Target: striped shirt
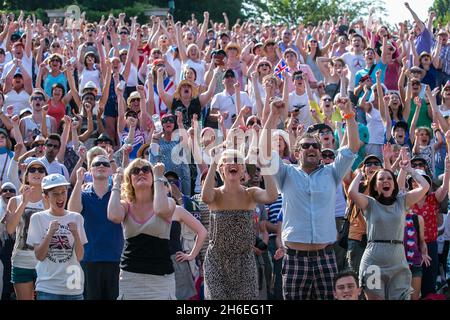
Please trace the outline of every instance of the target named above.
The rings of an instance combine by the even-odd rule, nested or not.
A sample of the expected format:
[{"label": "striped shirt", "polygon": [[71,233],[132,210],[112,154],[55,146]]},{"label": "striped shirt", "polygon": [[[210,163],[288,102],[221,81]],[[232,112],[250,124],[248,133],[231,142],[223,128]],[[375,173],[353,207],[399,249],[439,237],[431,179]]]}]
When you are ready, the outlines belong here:
[{"label": "striped shirt", "polygon": [[[282,196],[283,195],[279,194],[277,200],[274,202],[265,206],[268,214],[268,221],[272,223],[272,224],[276,224],[277,222],[278,215],[280,212],[282,208]],[[276,233],[269,233],[269,237],[276,236]]]}]

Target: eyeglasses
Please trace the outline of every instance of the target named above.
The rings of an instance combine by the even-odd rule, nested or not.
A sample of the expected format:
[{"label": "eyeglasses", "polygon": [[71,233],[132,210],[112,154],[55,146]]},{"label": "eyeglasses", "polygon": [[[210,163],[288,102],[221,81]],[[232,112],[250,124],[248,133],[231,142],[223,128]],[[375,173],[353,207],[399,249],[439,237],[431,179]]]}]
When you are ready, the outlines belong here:
[{"label": "eyeglasses", "polygon": [[140,168],[136,167],[131,169],[130,171],[131,175],[138,175],[141,171],[145,174],[149,174],[147,173],[151,172],[151,167],[149,166],[144,166]]},{"label": "eyeglasses", "polygon": [[33,101],[42,101],[45,99],[41,96],[35,96],[30,99]]},{"label": "eyeglasses", "polygon": [[325,99],[321,99],[326,102],[330,102],[333,100],[330,98],[323,98]]},{"label": "eyeglasses", "polygon": [[92,162],[92,167],[98,167],[103,166],[109,168],[111,167],[110,163],[105,161],[98,161],[93,163]]},{"label": "eyeglasses", "polygon": [[163,119],[160,121],[164,124],[165,123],[175,123],[175,119],[172,117],[167,117]]},{"label": "eyeglasses", "polygon": [[51,148],[58,149],[60,148],[60,146],[55,144],[50,143],[46,143],[45,145],[47,148]]},{"label": "eyeglasses", "polygon": [[263,63],[258,66],[260,67],[270,67],[270,65],[266,63]]},{"label": "eyeglasses", "polygon": [[0,191],[3,193],[16,193],[16,190],[7,188],[4,189]]},{"label": "eyeglasses", "polygon": [[300,145],[302,149],[306,150],[310,148],[311,147],[313,147],[315,149],[320,149],[320,144],[318,143],[303,143]]},{"label": "eyeglasses", "polygon": [[62,47],[58,44],[52,44],[52,48],[59,48]]},{"label": "eyeglasses", "polygon": [[322,153],[322,158],[325,159],[335,159],[335,155],[332,153]]},{"label": "eyeglasses", "polygon": [[41,167],[32,167],[28,169],[28,173],[34,173],[39,172],[41,174],[47,173],[46,172],[45,168]]},{"label": "eyeglasses", "polygon": [[365,167],[369,167],[376,166],[380,167],[382,166],[380,162],[368,162],[364,164]]}]

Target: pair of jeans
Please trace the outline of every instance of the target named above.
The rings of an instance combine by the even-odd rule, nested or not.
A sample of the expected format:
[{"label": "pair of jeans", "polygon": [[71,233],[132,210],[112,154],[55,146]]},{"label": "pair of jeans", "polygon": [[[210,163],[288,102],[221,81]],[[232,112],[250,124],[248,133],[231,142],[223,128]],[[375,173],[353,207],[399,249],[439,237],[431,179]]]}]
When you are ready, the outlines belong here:
[{"label": "pair of jeans", "polygon": [[37,291],[37,300],[84,300],[83,294],[73,295],[67,295],[55,294],[39,291]]}]

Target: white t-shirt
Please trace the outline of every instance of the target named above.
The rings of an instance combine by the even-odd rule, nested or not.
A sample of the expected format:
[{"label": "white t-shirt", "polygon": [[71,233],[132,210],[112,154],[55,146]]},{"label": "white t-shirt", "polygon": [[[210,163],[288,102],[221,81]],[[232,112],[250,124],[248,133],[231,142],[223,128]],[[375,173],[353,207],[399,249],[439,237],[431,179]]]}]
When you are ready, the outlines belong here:
[{"label": "white t-shirt", "polygon": [[59,228],[53,236],[50,242],[47,255],[44,260],[37,263],[36,270],[37,274],[36,291],[41,291],[47,293],[66,295],[78,295],[83,293],[84,287],[84,274],[76,256],[74,245],[74,238],[68,227],[69,222],[76,223],[80,240],[83,245],[88,242],[84,228],[84,219],[81,214],[74,212],[66,211],[65,216],[55,216],[50,213],[48,209],[37,213],[32,216],[30,223],[27,241],[27,245],[34,246],[41,244],[45,237],[52,221],[57,220],[59,224]]},{"label": "white t-shirt", "polygon": [[20,111],[27,108],[30,108],[29,100],[30,96],[25,90],[21,90],[18,94],[15,90],[11,90],[5,95],[5,99],[3,107],[3,112],[7,114],[7,110],[6,110],[9,105],[13,105],[13,115],[19,115]]},{"label": "white t-shirt", "polygon": [[385,131],[383,122],[381,118],[381,115],[378,109],[372,107],[370,112],[366,114],[367,126],[369,133],[369,144],[384,144],[384,133]]},{"label": "white t-shirt", "polygon": [[295,91],[294,91],[289,94],[289,110],[291,113],[294,109],[299,108],[299,113],[297,118],[299,122],[299,123],[304,124],[306,128],[313,124],[313,122],[311,116],[309,101],[308,96],[306,92],[305,93],[301,95],[297,95]]},{"label": "white t-shirt", "polygon": [[348,91],[353,91],[355,87],[355,76],[357,72],[357,71],[361,70],[365,68],[365,63],[364,56],[363,54],[359,54],[357,55],[351,52],[344,53],[341,57],[345,62],[349,70],[348,79],[349,77],[349,82]]},{"label": "white t-shirt", "polygon": [[49,163],[46,157],[45,156],[38,159],[44,163],[46,167],[48,174],[60,174],[64,175],[67,180],[69,181],[70,177],[67,169],[66,166],[55,159],[52,163]]},{"label": "white t-shirt", "polygon": [[[27,56],[25,52],[24,50],[22,59],[22,64],[24,68],[30,77],[32,76],[32,58]],[[4,65],[2,76],[2,80],[4,81],[6,77],[6,76],[9,72],[14,66],[14,61],[12,60],[10,61]],[[15,71],[21,73],[19,68]]]},{"label": "white t-shirt", "polygon": [[[221,112],[228,112],[229,116],[224,122],[226,129],[230,129],[232,125],[232,116],[236,114],[236,94],[231,95],[225,90],[213,96],[211,105],[211,109],[217,109]],[[243,91],[240,92],[241,104],[241,108],[247,107],[251,107],[253,114],[255,111],[253,105],[247,93]]]},{"label": "white t-shirt", "polygon": [[[14,267],[29,269],[35,269],[37,262],[33,248],[29,246],[26,242],[29,231],[30,220],[33,215],[40,211],[44,210],[44,204],[42,200],[36,202],[29,202],[26,206],[24,212],[21,217],[19,223],[16,228],[16,238],[13,251],[11,260]],[[14,197],[16,203],[17,208],[22,201],[22,195]]]}]

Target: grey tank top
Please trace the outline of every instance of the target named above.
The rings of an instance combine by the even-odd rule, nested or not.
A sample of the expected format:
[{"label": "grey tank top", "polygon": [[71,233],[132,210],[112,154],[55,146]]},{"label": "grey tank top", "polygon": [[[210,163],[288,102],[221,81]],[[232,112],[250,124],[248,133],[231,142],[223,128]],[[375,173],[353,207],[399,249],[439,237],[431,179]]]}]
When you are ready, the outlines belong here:
[{"label": "grey tank top", "polygon": [[140,234],[145,234],[151,236],[169,240],[170,238],[171,222],[166,221],[160,217],[154,214],[149,218],[145,221],[138,221],[136,217],[133,214],[130,209],[130,205],[128,204],[127,214],[122,224],[123,228],[124,238],[127,239],[134,237]]}]

